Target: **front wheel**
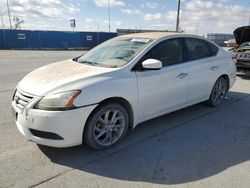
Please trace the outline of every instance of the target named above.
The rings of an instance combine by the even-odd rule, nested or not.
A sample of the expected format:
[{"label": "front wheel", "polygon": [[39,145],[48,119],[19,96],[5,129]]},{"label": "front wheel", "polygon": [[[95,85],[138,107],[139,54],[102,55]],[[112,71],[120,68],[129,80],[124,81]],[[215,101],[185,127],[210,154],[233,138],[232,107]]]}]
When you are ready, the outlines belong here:
[{"label": "front wheel", "polygon": [[128,114],[125,108],[121,105],[117,103],[110,102],[100,106],[93,112],[88,121],[84,132],[84,137],[85,143],[91,147],[92,148],[97,150],[110,148],[121,141],[124,138],[128,128],[129,122]]},{"label": "front wheel", "polygon": [[210,97],[208,101],[208,104],[214,107],[216,107],[220,105],[223,101],[227,93],[228,89],[228,84],[226,79],[222,77],[220,77],[215,83],[211,93]]}]

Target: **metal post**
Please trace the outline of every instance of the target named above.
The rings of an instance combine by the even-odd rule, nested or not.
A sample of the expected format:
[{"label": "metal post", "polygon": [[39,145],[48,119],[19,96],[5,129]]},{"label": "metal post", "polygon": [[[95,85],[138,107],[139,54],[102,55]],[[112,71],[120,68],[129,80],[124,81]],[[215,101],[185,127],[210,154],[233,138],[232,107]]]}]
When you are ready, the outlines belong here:
[{"label": "metal post", "polygon": [[9,1],[7,0],[7,7],[9,19],[10,29],[12,29],[11,19],[9,5]]},{"label": "metal post", "polygon": [[5,30],[4,29],[2,30],[3,34],[3,45],[4,49],[7,48],[6,45]]},{"label": "metal post", "polygon": [[179,28],[180,18],[179,19],[180,11],[180,0],[178,0],[178,6],[177,15],[176,28],[176,32],[179,32]]},{"label": "metal post", "polygon": [[108,15],[109,23],[108,28],[109,26],[109,33],[110,31],[111,26],[110,23],[110,0],[108,0]]},{"label": "metal post", "polygon": [[41,36],[40,33],[42,31],[38,31],[39,36],[38,34],[39,40],[39,46],[41,50],[42,48]]},{"label": "metal post", "polygon": [[2,29],[4,29],[4,28],[3,15],[1,15],[1,17]]},{"label": "metal post", "polygon": [[99,38],[100,32],[99,31],[95,32],[97,33],[97,40],[96,45],[100,44],[99,43]]}]

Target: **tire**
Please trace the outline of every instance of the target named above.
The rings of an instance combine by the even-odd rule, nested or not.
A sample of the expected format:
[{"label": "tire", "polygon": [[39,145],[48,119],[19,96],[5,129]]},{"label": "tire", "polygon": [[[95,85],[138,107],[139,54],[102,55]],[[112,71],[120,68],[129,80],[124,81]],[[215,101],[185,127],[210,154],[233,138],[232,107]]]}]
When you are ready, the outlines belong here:
[{"label": "tire", "polygon": [[108,149],[112,147],[122,141],[124,138],[128,129],[129,124],[129,120],[128,113],[125,108],[121,105],[117,103],[112,102],[108,102],[98,107],[97,108],[91,115],[87,122],[84,132],[83,138],[84,138],[85,143],[93,149],[97,150]]},{"label": "tire", "polygon": [[209,100],[207,102],[209,105],[213,107],[217,107],[217,106],[221,105],[228,91],[228,83],[226,79],[222,77],[220,77],[215,83],[211,93],[210,96]]}]

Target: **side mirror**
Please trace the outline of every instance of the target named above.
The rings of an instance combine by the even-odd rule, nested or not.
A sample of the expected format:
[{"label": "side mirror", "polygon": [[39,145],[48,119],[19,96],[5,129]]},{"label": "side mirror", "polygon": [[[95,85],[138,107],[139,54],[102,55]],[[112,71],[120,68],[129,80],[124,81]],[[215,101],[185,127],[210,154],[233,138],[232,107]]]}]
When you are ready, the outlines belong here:
[{"label": "side mirror", "polygon": [[158,70],[162,68],[162,62],[158,60],[154,59],[148,59],[144,61],[143,60],[142,65],[143,69],[150,70]]}]

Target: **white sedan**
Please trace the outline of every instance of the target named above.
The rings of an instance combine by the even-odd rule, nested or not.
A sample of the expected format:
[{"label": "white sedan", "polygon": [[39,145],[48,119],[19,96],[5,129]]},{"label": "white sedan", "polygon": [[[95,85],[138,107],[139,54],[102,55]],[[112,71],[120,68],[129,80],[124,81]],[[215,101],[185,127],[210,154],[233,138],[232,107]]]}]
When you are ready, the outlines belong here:
[{"label": "white sedan", "polygon": [[104,149],[109,148],[118,143],[124,138],[129,127],[133,128],[139,123],[164,114],[198,103],[205,101],[212,106],[217,106],[221,104],[226,94],[236,81],[236,68],[231,53],[224,50],[215,44],[201,37],[176,33],[142,33],[120,36],[99,45],[80,57],[44,66],[30,73],[19,82],[13,96],[12,107],[17,126],[20,132],[29,140],[44,145],[56,147],[68,147],[85,143],[95,149]]}]

